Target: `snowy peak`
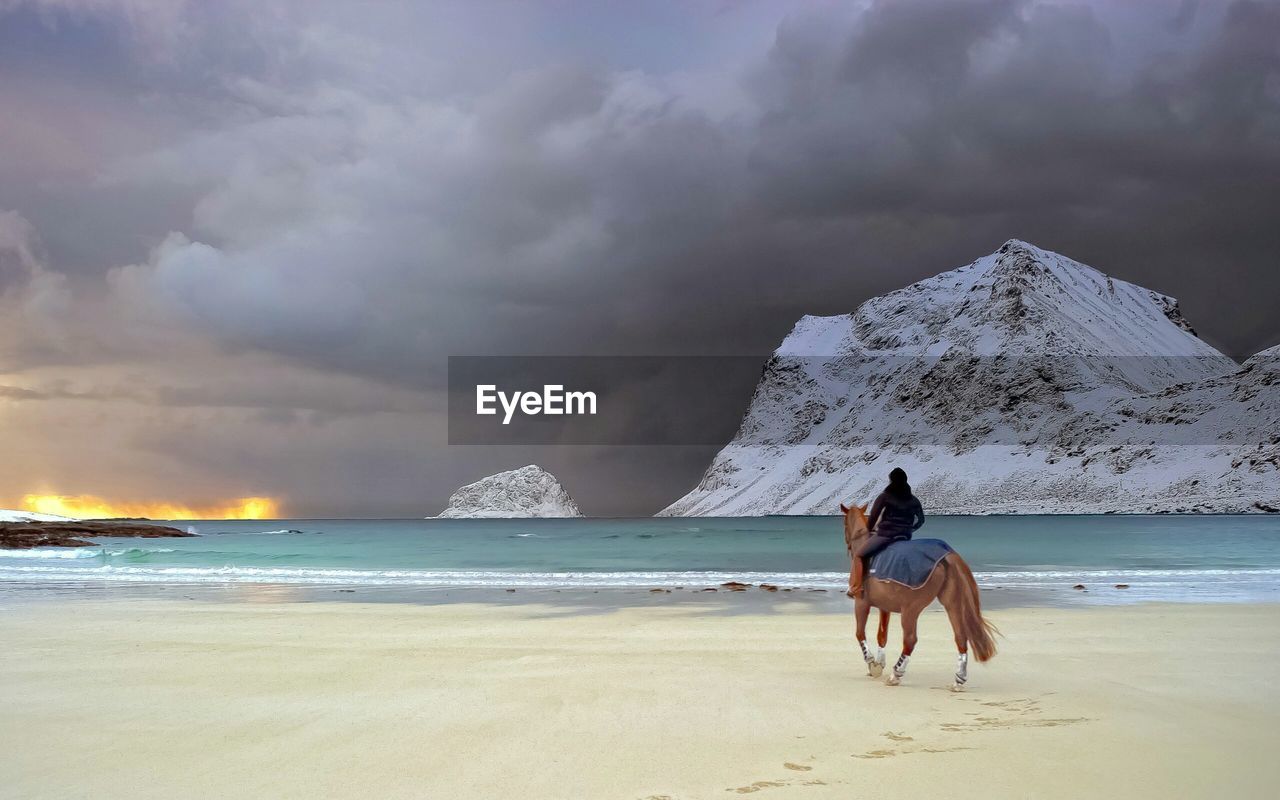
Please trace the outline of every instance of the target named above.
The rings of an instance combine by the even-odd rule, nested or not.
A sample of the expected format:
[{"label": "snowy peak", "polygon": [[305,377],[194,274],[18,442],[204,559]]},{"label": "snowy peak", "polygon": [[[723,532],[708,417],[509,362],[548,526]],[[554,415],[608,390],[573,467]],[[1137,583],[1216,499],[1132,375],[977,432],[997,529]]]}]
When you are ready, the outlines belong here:
[{"label": "snowy peak", "polygon": [[972,263],[864,303],[854,314],[855,335],[870,350],[906,348],[935,351],[955,346],[977,354],[997,354],[1018,343],[1043,353],[1172,356],[1222,358],[1220,354],[1196,338],[1172,298],[1112,277],[1067,257],[1012,239],[995,252]]},{"label": "snowy peak", "polygon": [[802,318],[775,354],[779,357],[858,359],[866,361],[891,357],[906,360],[965,358],[1058,361],[1050,367],[1063,374],[1063,384],[1086,390],[1114,384],[1128,390],[1151,391],[1173,383],[1199,380],[1234,371],[1238,365],[1196,337],[1170,297],[1115,278],[1067,257],[1012,239],[995,252],[973,262],[866,302],[850,315]]},{"label": "snowy peak", "polygon": [[1243,369],[1255,371],[1260,373],[1267,372],[1271,373],[1280,372],[1280,344],[1261,351],[1246,360],[1243,365]]},{"label": "snowy peak", "polygon": [[1053,324],[1068,323],[1065,329],[1056,330],[1057,337],[1073,334],[1079,343],[1095,346],[1124,344],[1127,339],[1131,348],[1123,351],[1141,355],[1217,355],[1211,348],[1200,346],[1191,327],[1182,316],[1176,300],[1145,288],[1113,278],[1089,266],[1018,240],[1010,240],[995,253],[991,270],[993,306],[1004,313],[993,320],[1024,331],[1037,322]]},{"label": "snowy peak", "polygon": [[1235,371],[1239,365],[1196,337],[1170,297],[1109,276],[1092,267],[1013,238],[995,252],[976,261],[863,303],[853,314],[828,317],[803,316],[775,354],[781,360],[807,359],[806,373],[821,385],[835,368],[842,382],[854,364],[868,365],[879,378],[896,369],[918,372],[932,371],[945,361],[961,380],[963,371],[1007,373],[1012,362],[1053,374],[1056,387],[1074,392],[1116,388],[1126,391],[1151,391],[1176,383],[1201,380]]},{"label": "snowy peak", "polygon": [[437,518],[489,518],[578,517],[582,516],[575,502],[552,474],[535,465],[528,465],[518,469],[502,472],[461,487],[451,495],[447,507]]}]

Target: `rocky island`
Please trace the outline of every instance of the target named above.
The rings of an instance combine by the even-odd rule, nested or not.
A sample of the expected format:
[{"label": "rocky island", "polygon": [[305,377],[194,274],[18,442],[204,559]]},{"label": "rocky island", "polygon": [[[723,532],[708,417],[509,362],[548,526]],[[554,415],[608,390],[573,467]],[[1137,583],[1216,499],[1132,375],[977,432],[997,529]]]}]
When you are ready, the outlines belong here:
[{"label": "rocky island", "polygon": [[155,524],[134,522],[60,520],[56,521],[0,521],[0,548],[15,549],[28,549],[40,547],[78,547],[95,546],[94,542],[84,540],[88,538],[115,537],[149,538],[188,537],[196,535],[172,527]]},{"label": "rocky island", "polygon": [[502,472],[461,487],[450,496],[447,508],[437,518],[565,518],[582,516],[580,509],[554,475],[535,465],[528,465],[522,468]]}]

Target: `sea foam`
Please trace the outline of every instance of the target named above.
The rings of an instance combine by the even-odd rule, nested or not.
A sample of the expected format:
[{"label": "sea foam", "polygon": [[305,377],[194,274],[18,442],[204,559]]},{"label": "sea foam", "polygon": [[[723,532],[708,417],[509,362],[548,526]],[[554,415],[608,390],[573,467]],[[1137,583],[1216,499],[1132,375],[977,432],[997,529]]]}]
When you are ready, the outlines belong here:
[{"label": "sea foam", "polygon": [[102,550],[95,548],[86,548],[62,549],[39,548],[31,549],[0,549],[0,558],[31,559],[73,559],[96,558],[103,556]]},{"label": "sea foam", "polygon": [[[134,566],[110,564],[84,567],[10,564],[0,567],[0,579],[43,581],[115,581],[137,583],[240,583],[446,587],[613,588],[644,587],[712,587],[731,581],[754,584],[767,583],[790,587],[841,589],[847,582],[847,572],[670,571],[530,571],[482,570],[396,570],[241,566],[189,567]],[[1078,581],[1101,586],[1116,582],[1153,586],[1171,586],[1193,582],[1274,583],[1280,576],[1280,568],[1256,569],[1161,570],[1157,569],[981,572],[974,575],[984,588],[1062,586]],[[42,551],[9,551],[27,553]]]}]

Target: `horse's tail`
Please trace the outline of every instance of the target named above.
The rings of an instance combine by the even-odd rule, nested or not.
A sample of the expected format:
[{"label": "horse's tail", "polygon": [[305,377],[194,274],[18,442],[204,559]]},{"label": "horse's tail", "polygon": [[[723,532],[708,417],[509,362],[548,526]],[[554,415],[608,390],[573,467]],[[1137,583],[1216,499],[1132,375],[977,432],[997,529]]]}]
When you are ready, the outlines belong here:
[{"label": "horse's tail", "polygon": [[999,634],[998,629],[982,616],[979,589],[971,570],[965,561],[958,554],[953,552],[947,558],[948,566],[954,568],[948,572],[948,582],[954,581],[951,594],[958,607],[956,616],[960,627],[959,633],[965,637],[979,662],[987,661],[996,655],[996,645],[993,636]]}]

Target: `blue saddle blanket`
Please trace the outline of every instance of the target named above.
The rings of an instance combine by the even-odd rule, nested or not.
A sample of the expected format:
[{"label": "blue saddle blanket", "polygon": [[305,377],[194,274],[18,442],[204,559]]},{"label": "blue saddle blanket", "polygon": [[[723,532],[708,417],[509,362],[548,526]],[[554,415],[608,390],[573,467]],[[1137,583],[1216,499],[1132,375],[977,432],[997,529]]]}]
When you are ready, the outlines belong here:
[{"label": "blue saddle blanket", "polygon": [[869,566],[869,577],[892,581],[917,589],[926,582],[938,563],[954,550],[944,541],[939,539],[913,539],[893,543],[872,557]]}]

